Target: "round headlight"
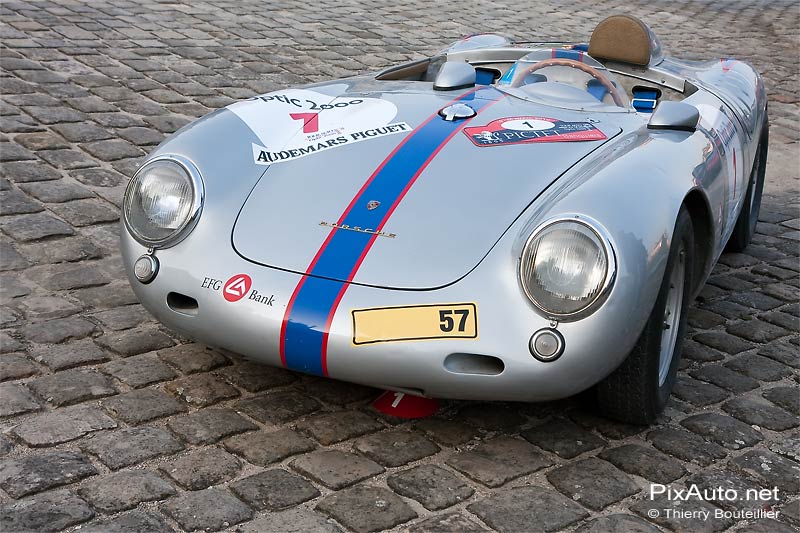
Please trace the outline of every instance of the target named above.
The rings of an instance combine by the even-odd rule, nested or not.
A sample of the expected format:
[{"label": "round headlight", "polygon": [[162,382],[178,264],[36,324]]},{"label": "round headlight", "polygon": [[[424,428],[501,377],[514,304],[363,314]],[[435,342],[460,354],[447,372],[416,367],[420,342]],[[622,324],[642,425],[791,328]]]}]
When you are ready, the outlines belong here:
[{"label": "round headlight", "polygon": [[189,160],[180,156],[171,155],[157,157],[147,163],[135,174],[126,190],[123,206],[123,215],[126,226],[134,238],[145,246],[162,248],[176,244],[191,230],[198,217],[202,205],[203,187],[199,172]]},{"label": "round headlight", "polygon": [[615,275],[615,265],[613,253],[609,240],[596,228],[581,220],[571,219],[561,219],[544,224],[535,230],[528,240],[522,254],[520,264],[520,278],[523,289],[533,304],[548,316],[565,320],[581,318],[594,310],[602,301],[607,294]]}]

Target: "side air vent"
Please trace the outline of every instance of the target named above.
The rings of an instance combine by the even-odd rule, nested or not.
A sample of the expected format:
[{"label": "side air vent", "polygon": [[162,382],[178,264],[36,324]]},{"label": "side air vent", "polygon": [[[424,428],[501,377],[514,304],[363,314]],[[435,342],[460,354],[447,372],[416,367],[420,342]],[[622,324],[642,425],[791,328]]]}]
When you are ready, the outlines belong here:
[{"label": "side air vent", "polygon": [[491,375],[500,375],[504,370],[505,366],[502,360],[496,357],[484,355],[463,353],[453,353],[446,357],[443,365],[445,369],[453,373],[466,374]]},{"label": "side air vent", "polygon": [[178,313],[191,316],[197,315],[199,306],[197,300],[193,298],[183,294],[175,292],[170,292],[167,296],[167,306],[172,310]]}]

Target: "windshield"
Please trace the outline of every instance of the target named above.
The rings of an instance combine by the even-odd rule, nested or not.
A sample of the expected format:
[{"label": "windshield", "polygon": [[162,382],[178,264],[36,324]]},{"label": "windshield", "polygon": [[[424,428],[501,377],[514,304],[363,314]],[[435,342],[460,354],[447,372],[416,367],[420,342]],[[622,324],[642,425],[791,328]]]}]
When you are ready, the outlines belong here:
[{"label": "windshield", "polygon": [[603,65],[583,52],[577,50],[555,49],[544,49],[531,52],[517,61],[498,82],[497,87],[518,97],[538,101],[545,104],[573,109],[613,110],[618,107],[628,110],[630,104],[625,92]]}]

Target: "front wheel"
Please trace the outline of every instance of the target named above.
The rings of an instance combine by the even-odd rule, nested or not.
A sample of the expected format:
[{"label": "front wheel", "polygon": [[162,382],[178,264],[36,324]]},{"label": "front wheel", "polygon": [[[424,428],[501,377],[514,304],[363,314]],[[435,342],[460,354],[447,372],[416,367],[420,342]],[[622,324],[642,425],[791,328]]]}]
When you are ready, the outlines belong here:
[{"label": "front wheel", "polygon": [[691,219],[686,209],[682,206],[677,219],[663,280],[654,307],[636,344],[624,362],[610,375],[597,385],[596,390],[600,410],[604,415],[622,422],[647,425],[653,423],[666,404],[675,382],[687,320],[687,310],[691,299],[693,276],[694,237]]}]

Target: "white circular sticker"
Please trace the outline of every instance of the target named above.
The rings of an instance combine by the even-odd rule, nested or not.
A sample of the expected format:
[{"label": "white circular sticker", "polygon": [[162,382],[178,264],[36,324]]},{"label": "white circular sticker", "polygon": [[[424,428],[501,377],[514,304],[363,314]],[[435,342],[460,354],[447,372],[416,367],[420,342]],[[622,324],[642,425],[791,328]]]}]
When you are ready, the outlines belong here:
[{"label": "white circular sticker", "polygon": [[555,124],[549,121],[530,118],[532,119],[519,119],[506,121],[501,124],[504,129],[507,129],[521,131],[534,131],[545,130],[553,128]]}]

